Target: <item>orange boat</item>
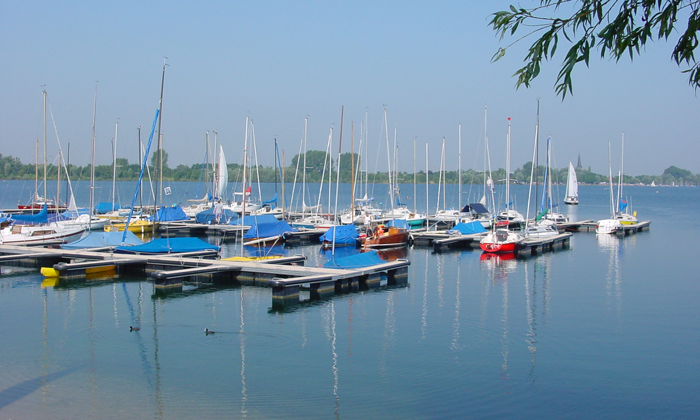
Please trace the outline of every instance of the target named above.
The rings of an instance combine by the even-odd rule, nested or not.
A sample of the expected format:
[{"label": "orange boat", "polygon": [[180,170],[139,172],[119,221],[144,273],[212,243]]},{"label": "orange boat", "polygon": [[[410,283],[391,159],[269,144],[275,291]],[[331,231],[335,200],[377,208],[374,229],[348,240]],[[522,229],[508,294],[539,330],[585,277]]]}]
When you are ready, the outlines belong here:
[{"label": "orange boat", "polygon": [[375,248],[394,247],[406,245],[409,240],[409,234],[408,229],[390,226],[387,230],[381,226],[379,226],[373,235],[366,237],[364,243],[364,248]]}]

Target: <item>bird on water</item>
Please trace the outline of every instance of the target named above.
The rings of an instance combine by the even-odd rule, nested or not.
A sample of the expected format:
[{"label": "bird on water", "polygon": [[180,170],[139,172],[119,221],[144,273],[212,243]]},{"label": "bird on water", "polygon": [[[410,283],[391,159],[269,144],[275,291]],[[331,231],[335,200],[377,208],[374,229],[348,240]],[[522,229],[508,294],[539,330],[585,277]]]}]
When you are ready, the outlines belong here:
[{"label": "bird on water", "polygon": [[130,332],[135,331],[139,331],[140,329],[140,327],[138,327],[130,326],[129,329],[130,327]]},{"label": "bird on water", "polygon": [[215,334],[215,332],[210,330],[207,328],[205,328],[204,333],[205,331],[205,335]]}]

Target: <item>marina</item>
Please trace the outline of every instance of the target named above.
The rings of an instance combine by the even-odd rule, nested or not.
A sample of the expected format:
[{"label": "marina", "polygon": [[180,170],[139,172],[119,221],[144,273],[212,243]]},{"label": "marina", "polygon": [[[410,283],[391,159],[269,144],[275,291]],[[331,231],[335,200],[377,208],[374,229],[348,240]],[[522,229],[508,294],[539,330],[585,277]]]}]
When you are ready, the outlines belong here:
[{"label": "marina", "polygon": [[[388,259],[370,269],[328,269],[325,263],[361,252],[353,247],[322,249],[318,238],[266,248],[244,247],[245,256],[272,255],[279,257],[255,261],[225,261],[242,253],[240,241],[217,234],[200,234],[201,239],[222,246],[217,260],[210,255],[137,255],[112,253],[110,247],[91,251],[18,246],[0,247],[0,316],[14,321],[0,325],[6,344],[0,351],[7,373],[0,382],[0,414],[9,417],[75,417],[77,400],[89,400],[100,407],[101,418],[231,418],[420,418],[609,417],[691,418],[696,411],[697,370],[686,362],[698,357],[698,336],[683,332],[699,328],[690,247],[670,251],[662,234],[674,227],[662,215],[700,199],[695,188],[655,192],[633,188],[638,210],[655,225],[641,222],[614,235],[595,235],[595,219],[606,213],[604,187],[580,189],[581,203],[568,214],[577,230],[550,239],[524,240],[517,254],[487,254],[477,249],[479,236],[436,252],[434,243],[451,238],[447,233],[413,233],[413,245],[385,252]],[[54,280],[41,276],[39,266],[56,267],[60,276]],[[681,211],[674,222],[694,226],[692,211]],[[660,266],[647,257],[652,255],[681,263]],[[89,269],[113,266],[113,271],[89,273]],[[433,243],[418,244],[417,238],[431,235]],[[398,391],[404,396],[398,401],[389,397]],[[101,411],[110,406],[115,415]],[[81,385],[93,380],[92,389]]]}]

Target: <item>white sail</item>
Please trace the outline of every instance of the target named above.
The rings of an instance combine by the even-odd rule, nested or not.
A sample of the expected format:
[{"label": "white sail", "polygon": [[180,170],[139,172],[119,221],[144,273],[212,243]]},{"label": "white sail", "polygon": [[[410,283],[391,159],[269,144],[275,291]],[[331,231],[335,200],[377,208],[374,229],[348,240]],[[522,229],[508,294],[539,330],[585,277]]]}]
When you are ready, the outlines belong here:
[{"label": "white sail", "polygon": [[569,165],[567,181],[566,197],[577,198],[578,196],[578,185],[576,173],[574,167],[570,161]]},{"label": "white sail", "polygon": [[218,164],[218,183],[216,193],[218,197],[223,197],[226,189],[228,185],[228,172],[223,147],[220,145]]}]

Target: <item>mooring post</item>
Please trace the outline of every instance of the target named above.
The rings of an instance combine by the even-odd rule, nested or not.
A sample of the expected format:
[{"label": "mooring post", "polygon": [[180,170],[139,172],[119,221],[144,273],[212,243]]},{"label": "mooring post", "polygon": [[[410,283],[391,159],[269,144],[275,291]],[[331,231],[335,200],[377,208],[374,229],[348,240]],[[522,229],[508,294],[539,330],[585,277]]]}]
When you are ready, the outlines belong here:
[{"label": "mooring post", "polygon": [[387,282],[388,285],[393,286],[406,285],[408,282],[408,267],[402,267],[394,270],[389,270],[387,274],[388,275]]},{"label": "mooring post", "polygon": [[311,283],[310,288],[310,299],[315,300],[322,299],[332,297],[335,293],[335,281],[330,280],[328,281]]}]

